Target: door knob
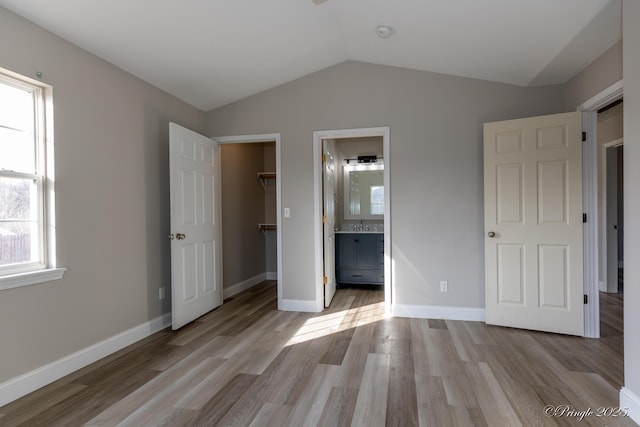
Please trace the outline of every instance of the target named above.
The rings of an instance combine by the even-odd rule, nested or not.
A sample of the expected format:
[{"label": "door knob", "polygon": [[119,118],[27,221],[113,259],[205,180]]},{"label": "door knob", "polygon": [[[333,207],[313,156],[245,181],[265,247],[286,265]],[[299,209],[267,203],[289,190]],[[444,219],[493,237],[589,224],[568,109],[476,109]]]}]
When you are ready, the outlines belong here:
[{"label": "door knob", "polygon": [[492,231],[491,231],[489,232],[488,233],[488,237],[492,238],[495,237],[496,233]]},{"label": "door knob", "polygon": [[176,234],[176,239],[178,240],[182,240],[186,238],[185,234],[179,233]]},{"label": "door knob", "polygon": [[168,236],[169,240],[174,240],[174,234],[172,233]]}]

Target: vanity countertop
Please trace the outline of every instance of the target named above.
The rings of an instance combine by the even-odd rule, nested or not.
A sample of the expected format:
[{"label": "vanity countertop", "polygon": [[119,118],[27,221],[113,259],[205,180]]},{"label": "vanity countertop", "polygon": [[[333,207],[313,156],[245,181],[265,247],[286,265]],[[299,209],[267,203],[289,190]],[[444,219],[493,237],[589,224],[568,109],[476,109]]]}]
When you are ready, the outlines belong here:
[{"label": "vanity countertop", "polygon": [[338,231],[335,231],[336,234],[384,234],[384,232],[382,231],[369,230],[355,231],[342,230]]}]

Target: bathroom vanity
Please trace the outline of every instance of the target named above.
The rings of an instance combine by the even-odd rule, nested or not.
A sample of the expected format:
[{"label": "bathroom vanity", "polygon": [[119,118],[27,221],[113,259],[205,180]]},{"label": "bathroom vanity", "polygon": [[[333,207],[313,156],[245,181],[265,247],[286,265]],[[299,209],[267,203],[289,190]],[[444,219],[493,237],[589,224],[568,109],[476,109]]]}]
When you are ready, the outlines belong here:
[{"label": "bathroom vanity", "polygon": [[365,284],[384,285],[384,234],[380,231],[338,231],[336,234],[336,276],[338,284]]}]

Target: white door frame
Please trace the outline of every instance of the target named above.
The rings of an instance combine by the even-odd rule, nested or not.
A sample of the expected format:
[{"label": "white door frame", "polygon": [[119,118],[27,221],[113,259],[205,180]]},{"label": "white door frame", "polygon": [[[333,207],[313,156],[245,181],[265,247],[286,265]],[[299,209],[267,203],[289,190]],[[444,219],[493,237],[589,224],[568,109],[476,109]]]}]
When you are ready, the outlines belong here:
[{"label": "white door frame", "polygon": [[210,137],[222,145],[227,144],[246,143],[275,142],[276,168],[276,203],[277,215],[276,219],[277,227],[276,233],[277,239],[277,305],[279,310],[282,310],[283,289],[282,274],[282,227],[281,204],[281,137],[280,133],[272,133],[268,134],[259,134],[217,137]]},{"label": "white door frame", "polygon": [[584,290],[589,302],[584,308],[585,312],[585,337],[594,338],[600,338],[599,292],[598,237],[598,156],[597,129],[597,111],[615,101],[623,97],[623,79],[615,83],[594,96],[577,107],[577,111],[583,112],[583,130],[587,132],[587,140],[583,152],[583,201],[584,211],[587,215],[588,220],[584,228]]},{"label": "white door frame", "polygon": [[391,260],[391,244],[390,175],[390,127],[382,127],[313,131],[314,199],[314,219],[315,277],[316,299],[316,312],[322,312],[324,305],[323,280],[322,282],[324,264],[323,259],[322,194],[322,140],[364,137],[383,137],[384,177],[385,197],[384,216],[384,281],[385,303],[385,313],[390,316],[393,299]]}]

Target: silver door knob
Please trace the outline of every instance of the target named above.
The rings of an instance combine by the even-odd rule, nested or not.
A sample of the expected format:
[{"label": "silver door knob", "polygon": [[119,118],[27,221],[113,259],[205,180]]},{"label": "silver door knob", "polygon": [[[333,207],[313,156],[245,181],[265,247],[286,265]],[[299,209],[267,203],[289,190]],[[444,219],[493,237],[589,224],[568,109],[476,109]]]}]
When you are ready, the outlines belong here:
[{"label": "silver door knob", "polygon": [[489,232],[488,233],[488,237],[492,238],[495,237],[496,233],[492,231],[491,231]]}]

